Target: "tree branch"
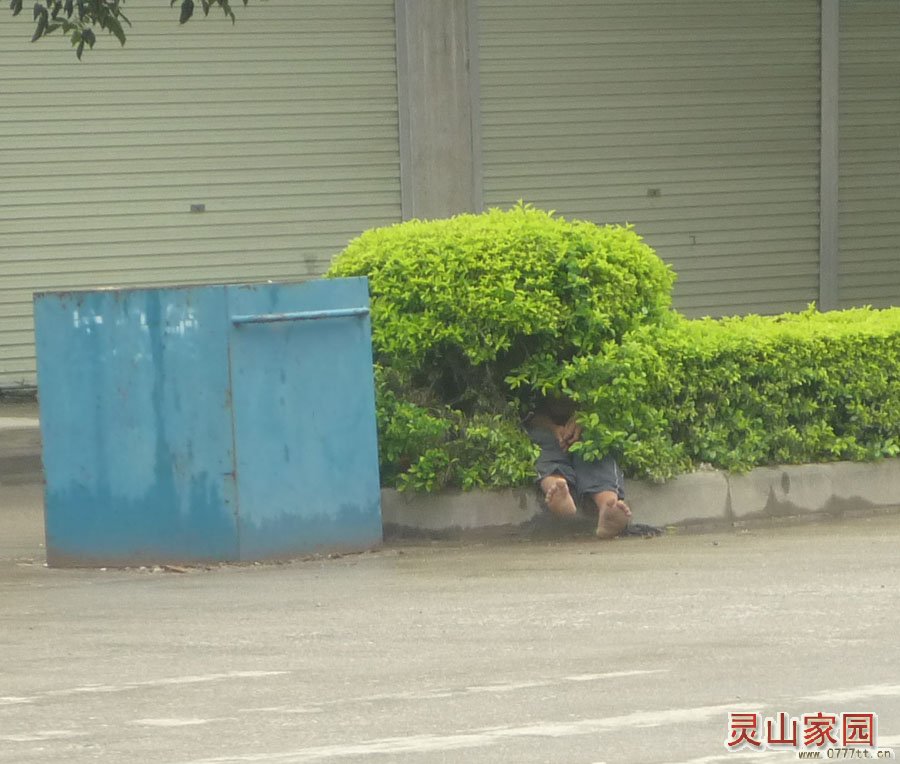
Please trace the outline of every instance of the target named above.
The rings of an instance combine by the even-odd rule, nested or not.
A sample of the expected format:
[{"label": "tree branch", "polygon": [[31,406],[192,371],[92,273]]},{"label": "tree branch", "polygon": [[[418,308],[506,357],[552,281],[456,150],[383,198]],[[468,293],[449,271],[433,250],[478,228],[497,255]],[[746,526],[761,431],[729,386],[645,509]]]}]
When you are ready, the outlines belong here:
[{"label": "tree branch", "polygon": [[[80,61],[85,48],[92,49],[97,39],[96,30],[104,31],[113,36],[124,46],[126,39],[125,26],[132,26],[123,9],[126,0],[43,0],[34,4],[33,15],[35,26],[32,43],[58,32],[68,37]],[[236,19],[231,0],[199,0],[205,17],[216,6],[234,23]],[[179,23],[185,25],[194,15],[194,0],[181,0]],[[13,17],[17,16],[23,11],[23,0],[10,0],[10,10]],[[170,0],[170,7],[174,7],[178,0]],[[241,0],[246,7],[250,0]]]}]

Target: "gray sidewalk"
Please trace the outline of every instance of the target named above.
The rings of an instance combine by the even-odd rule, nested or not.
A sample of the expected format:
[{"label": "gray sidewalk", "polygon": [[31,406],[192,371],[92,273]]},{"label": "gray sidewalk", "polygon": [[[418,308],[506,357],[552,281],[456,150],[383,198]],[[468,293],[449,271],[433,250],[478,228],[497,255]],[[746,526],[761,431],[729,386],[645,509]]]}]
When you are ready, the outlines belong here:
[{"label": "gray sidewalk", "polygon": [[11,402],[0,399],[0,485],[12,485],[27,484],[41,481],[40,435],[37,404],[30,402]]}]

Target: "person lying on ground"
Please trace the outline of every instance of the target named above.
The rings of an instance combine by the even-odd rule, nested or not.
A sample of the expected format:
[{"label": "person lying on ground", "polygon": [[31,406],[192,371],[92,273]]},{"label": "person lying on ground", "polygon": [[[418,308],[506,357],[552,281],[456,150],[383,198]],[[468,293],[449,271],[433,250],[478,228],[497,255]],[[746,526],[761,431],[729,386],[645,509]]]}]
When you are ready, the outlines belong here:
[{"label": "person lying on ground", "polygon": [[530,438],[540,447],[540,454],[536,463],[537,479],[548,509],[556,516],[570,518],[577,514],[579,504],[586,498],[597,513],[596,536],[601,539],[611,539],[622,533],[631,521],[632,512],[624,500],[624,482],[622,472],[611,454],[596,462],[587,461],[578,454],[570,451],[571,446],[581,439],[581,428],[575,420],[575,407],[571,401],[545,398],[526,421],[526,428]]}]

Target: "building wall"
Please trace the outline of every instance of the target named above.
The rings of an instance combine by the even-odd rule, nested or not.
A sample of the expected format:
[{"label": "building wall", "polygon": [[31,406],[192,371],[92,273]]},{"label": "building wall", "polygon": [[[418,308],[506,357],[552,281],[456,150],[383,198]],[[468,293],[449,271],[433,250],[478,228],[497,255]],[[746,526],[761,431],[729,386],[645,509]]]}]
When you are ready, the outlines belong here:
[{"label": "building wall", "polygon": [[239,9],[238,24],[214,16],[180,27],[166,0],[137,0],[127,8],[135,23],[124,50],[107,38],[79,64],[61,39],[29,44],[27,19],[0,24],[0,387],[35,381],[30,297],[34,291],[182,283],[301,279],[321,274],[350,238],[373,225],[527,201],[576,218],[632,224],[679,274],[675,305],[690,315],[798,310],[818,297],[823,273],[841,305],[900,305],[900,4],[895,0],[822,0],[839,6],[839,120],[824,123],[839,134],[839,253],[820,262],[820,54],[821,0],[517,0],[376,0],[270,0]]},{"label": "building wall", "polygon": [[844,307],[868,304],[878,307],[900,305],[900,4],[895,0],[853,0],[841,3],[840,16],[841,42],[839,112],[840,177],[839,190],[840,260],[838,284],[840,303]]},{"label": "building wall", "polygon": [[677,272],[676,306],[692,315],[799,310],[818,296],[819,7],[817,0],[763,0],[751,3],[740,0],[607,0],[603,2],[526,0],[512,4],[499,0],[480,0],[482,138],[485,204],[506,206],[519,199],[599,223],[631,223]]},{"label": "building wall", "polygon": [[[237,25],[213,14],[178,27],[176,10],[163,0],[141,0],[126,7],[133,24],[125,47],[106,37],[78,64],[72,50],[59,38],[30,45],[28,21],[3,19],[0,35],[0,387],[35,380],[31,301],[33,291],[117,286],[298,279],[320,274],[349,239],[370,227],[399,221],[401,215],[394,0],[273,0],[238,9]],[[206,212],[191,212],[192,205],[203,205]]]}]

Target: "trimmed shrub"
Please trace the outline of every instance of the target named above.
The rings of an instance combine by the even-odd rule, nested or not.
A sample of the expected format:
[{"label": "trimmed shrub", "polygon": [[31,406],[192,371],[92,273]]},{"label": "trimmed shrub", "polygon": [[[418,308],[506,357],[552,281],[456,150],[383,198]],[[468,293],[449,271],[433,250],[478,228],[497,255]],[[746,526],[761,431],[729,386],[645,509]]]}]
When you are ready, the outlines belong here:
[{"label": "trimmed shrub", "polygon": [[765,464],[875,459],[900,453],[900,309],[881,310],[861,309],[818,314],[812,307],[807,312],[773,317],[750,316],[717,320],[679,320],[667,328],[649,327],[632,332],[620,345],[608,343],[599,354],[574,358],[565,371],[565,384],[579,408],[585,436],[578,447],[588,459],[617,451],[627,472],[662,479],[707,464],[737,472]]},{"label": "trimmed shrub", "polygon": [[404,489],[432,491],[445,487],[507,487],[527,484],[532,477],[538,452],[522,428],[515,404],[507,404],[500,413],[477,413],[468,415],[449,406],[423,406],[404,399],[411,392],[399,382],[400,376],[390,370],[376,365],[376,397],[380,447],[381,477],[383,484]]},{"label": "trimmed shrub", "polygon": [[567,220],[521,204],[509,211],[494,209],[480,215],[460,215],[446,220],[412,221],[368,231],[352,241],[334,262],[327,276],[369,276],[372,305],[373,345],[379,363],[407,376],[413,386],[433,391],[442,401],[469,412],[502,408],[508,397],[508,375],[535,388],[551,389],[556,385],[561,363],[577,353],[596,353],[605,341],[619,341],[625,333],[643,324],[658,324],[669,312],[674,274],[632,229]]},{"label": "trimmed shrub", "polygon": [[533,471],[534,449],[520,426],[521,412],[537,394],[559,390],[566,363],[578,354],[598,352],[607,342],[617,343],[631,330],[669,320],[674,274],[631,228],[570,221],[522,204],[508,211],[495,209],[480,215],[461,215],[445,220],[413,221],[368,231],[350,243],[334,261],[328,277],[368,276],[370,285],[383,480],[385,484],[433,491],[446,486],[509,486],[528,482]]}]

